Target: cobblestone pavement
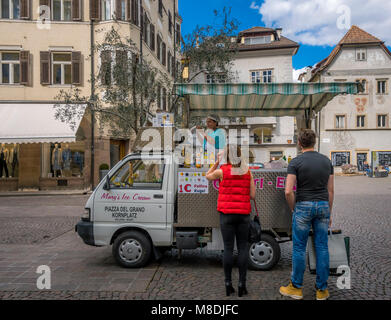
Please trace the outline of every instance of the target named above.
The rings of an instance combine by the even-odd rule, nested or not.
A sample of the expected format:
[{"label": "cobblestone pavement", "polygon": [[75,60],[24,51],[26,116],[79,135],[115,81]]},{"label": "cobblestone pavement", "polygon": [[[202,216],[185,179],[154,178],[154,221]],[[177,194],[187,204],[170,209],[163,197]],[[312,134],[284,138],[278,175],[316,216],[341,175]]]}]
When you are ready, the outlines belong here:
[{"label": "cobblestone pavement", "polygon": [[[215,299],[219,300],[236,299],[236,295],[228,298],[224,296],[222,261],[220,252],[208,252],[204,250],[184,250],[180,261],[176,250],[168,251],[160,262],[153,262],[143,269],[124,269],[116,265],[111,255],[111,247],[97,248],[84,245],[73,231],[73,221],[77,221],[87,197],[83,196],[21,197],[0,198],[0,299]],[[336,194],[333,224],[351,238],[351,290],[341,290],[336,287],[336,277],[330,277],[329,284],[331,299],[391,299],[391,178],[375,179],[364,177],[336,177]],[[273,270],[265,272],[248,271],[248,285],[249,295],[244,299],[283,299],[278,292],[278,286],[288,283],[291,267],[291,242],[281,244],[282,257],[279,263]],[[38,290],[35,285],[37,277],[36,268],[42,264],[50,265],[52,274],[52,290]],[[314,299],[315,292],[314,287],[315,276],[305,272],[304,299]],[[237,282],[237,268],[233,269],[233,281]],[[23,237],[23,225],[30,231]],[[17,222],[14,226],[12,220]]]}]

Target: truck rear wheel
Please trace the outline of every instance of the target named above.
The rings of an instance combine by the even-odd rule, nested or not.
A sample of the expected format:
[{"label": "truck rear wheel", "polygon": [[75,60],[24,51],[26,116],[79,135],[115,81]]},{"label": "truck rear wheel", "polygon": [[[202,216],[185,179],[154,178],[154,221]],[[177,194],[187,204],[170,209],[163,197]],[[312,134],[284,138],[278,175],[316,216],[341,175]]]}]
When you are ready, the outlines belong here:
[{"label": "truck rear wheel", "polygon": [[128,231],[119,235],[114,241],[112,249],[112,253],[117,263],[122,266],[128,268],[137,268],[145,266],[148,262],[151,256],[152,248],[150,240],[143,234],[138,231]]},{"label": "truck rear wheel", "polygon": [[249,250],[249,268],[256,270],[269,270],[273,268],[278,262],[280,258],[281,253],[280,251],[280,247],[277,241],[271,235],[267,234],[262,234],[261,241],[257,243],[251,243]]}]

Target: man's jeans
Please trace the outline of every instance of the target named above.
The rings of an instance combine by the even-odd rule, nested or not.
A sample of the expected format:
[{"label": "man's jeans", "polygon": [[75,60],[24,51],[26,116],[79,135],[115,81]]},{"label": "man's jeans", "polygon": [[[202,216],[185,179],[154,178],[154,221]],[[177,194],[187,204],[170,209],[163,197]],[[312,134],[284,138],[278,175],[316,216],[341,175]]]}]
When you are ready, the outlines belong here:
[{"label": "man's jeans", "polygon": [[329,263],[328,240],[328,229],[330,214],[329,203],[326,201],[304,201],[296,203],[293,215],[293,221],[292,228],[293,238],[292,271],[291,280],[293,285],[298,288],[303,287],[303,278],[306,265],[306,249],[309,233],[311,226],[314,233],[314,240],[316,256],[316,288],[324,291],[327,287],[327,282],[329,275]]}]

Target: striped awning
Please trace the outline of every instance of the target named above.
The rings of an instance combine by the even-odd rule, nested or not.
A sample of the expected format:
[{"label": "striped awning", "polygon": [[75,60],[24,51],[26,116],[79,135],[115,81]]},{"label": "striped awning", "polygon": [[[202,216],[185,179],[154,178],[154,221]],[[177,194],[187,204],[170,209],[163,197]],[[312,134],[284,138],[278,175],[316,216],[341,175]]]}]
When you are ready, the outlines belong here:
[{"label": "striped awning", "polygon": [[181,97],[190,96],[190,116],[204,116],[208,113],[212,112],[222,117],[234,117],[245,116],[249,117],[270,116],[294,116],[303,114],[305,110],[312,110],[316,112],[320,111],[325,105],[337,95],[346,94],[356,94],[363,91],[362,84],[351,82],[339,82],[335,83],[281,83],[259,84],[247,84],[242,83],[234,84],[176,84],[176,94]]}]

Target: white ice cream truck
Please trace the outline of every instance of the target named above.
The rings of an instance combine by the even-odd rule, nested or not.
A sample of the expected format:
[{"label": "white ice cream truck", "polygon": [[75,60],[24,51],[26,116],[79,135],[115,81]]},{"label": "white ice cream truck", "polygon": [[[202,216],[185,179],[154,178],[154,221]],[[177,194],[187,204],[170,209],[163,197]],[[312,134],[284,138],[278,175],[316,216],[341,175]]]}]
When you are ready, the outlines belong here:
[{"label": "white ice cream truck", "polygon": [[[94,190],[85,206],[85,213],[74,229],[86,244],[93,246],[106,246],[111,245],[114,258],[123,267],[141,267],[146,265],[151,258],[160,258],[165,250],[170,248],[185,249],[195,249],[201,247],[211,250],[223,250],[223,244],[219,224],[219,216],[217,209],[218,181],[208,182],[205,177],[208,168],[185,168],[176,161],[177,154],[172,150],[163,147],[161,152],[136,152],[127,156],[114,166]],[[191,116],[201,116],[213,111],[223,117],[242,116],[296,116],[298,127],[309,127],[313,116],[335,96],[339,94],[355,94],[363,89],[358,83],[290,83],[288,84],[265,84],[203,85],[185,84],[177,85],[177,94],[184,98],[185,104],[184,112],[187,125]],[[291,240],[291,214],[284,197],[284,182],[286,175],[286,169],[265,169],[251,168],[256,186],[256,202],[260,217],[262,229],[262,238],[260,242],[249,244],[249,266],[254,269],[268,270],[278,263],[280,256],[279,243]],[[141,142],[138,149],[145,150],[145,142]],[[164,147],[166,142],[162,139],[158,144]]]}]

